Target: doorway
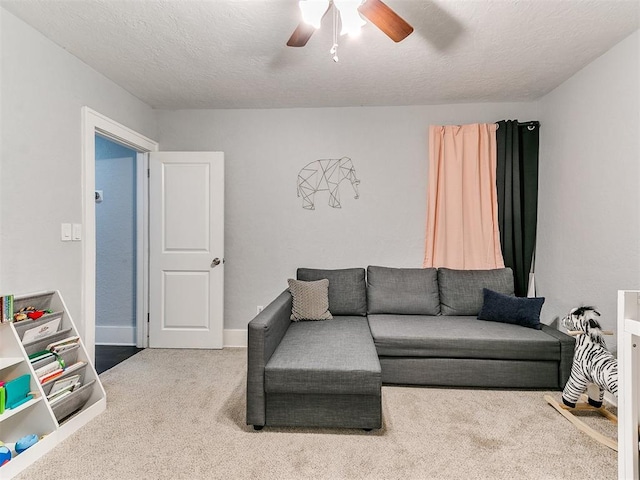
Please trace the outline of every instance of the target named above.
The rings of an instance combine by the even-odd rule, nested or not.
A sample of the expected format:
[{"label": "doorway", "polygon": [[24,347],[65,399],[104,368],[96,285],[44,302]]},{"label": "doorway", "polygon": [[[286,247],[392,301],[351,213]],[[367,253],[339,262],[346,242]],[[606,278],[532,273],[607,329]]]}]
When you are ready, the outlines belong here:
[{"label": "doorway", "polygon": [[136,347],[136,334],[137,322],[143,320],[137,318],[137,302],[144,299],[138,299],[137,288],[137,276],[145,273],[137,271],[137,195],[137,151],[96,134],[95,138],[96,236],[96,369],[100,372],[112,367],[141,350]]},{"label": "doorway", "polygon": [[[82,145],[83,171],[83,259],[82,272],[83,276],[82,287],[82,314],[79,328],[90,358],[95,362],[96,326],[96,294],[97,254],[96,221],[96,138],[106,139],[114,142],[119,146],[128,148],[136,154],[136,234],[135,285],[136,297],[135,346],[139,348],[147,347],[148,289],[148,240],[147,236],[148,224],[148,207],[147,203],[148,187],[146,174],[148,165],[147,152],[159,150],[157,143],[87,107],[82,107],[83,141]],[[104,193],[104,199],[108,199],[108,192]]]}]

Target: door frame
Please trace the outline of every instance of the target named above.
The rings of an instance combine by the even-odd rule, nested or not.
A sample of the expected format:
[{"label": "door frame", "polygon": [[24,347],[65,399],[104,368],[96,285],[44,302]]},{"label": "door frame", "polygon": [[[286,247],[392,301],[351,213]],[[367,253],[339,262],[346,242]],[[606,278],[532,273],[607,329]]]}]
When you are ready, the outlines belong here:
[{"label": "door frame", "polygon": [[138,152],[136,161],[137,215],[137,265],[136,345],[143,348],[148,346],[148,283],[148,180],[147,176],[148,166],[148,152],[158,151],[158,143],[84,105],[81,110],[82,118],[82,255],[81,319],[78,323],[82,326],[83,338],[90,359],[95,360],[96,259],[95,175],[95,135],[97,134]]}]

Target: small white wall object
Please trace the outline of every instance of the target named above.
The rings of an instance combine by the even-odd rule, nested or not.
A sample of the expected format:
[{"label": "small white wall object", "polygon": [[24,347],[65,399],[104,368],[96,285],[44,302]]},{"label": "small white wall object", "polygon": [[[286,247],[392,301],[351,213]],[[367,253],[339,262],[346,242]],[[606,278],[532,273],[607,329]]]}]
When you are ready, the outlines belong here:
[{"label": "small white wall object", "polygon": [[71,223],[62,223],[61,226],[61,241],[71,241],[72,237]]},{"label": "small white wall object", "polygon": [[72,240],[75,241],[81,241],[82,237],[82,225],[80,224],[74,223],[72,226]]}]

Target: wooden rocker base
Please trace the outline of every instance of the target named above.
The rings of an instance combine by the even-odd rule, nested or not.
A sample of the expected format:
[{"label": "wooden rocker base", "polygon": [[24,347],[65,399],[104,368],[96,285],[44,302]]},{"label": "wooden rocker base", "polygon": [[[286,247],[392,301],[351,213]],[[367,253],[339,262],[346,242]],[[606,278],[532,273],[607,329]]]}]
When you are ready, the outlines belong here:
[{"label": "wooden rocker base", "polygon": [[[617,424],[617,416],[605,409],[604,405],[598,408],[591,405],[586,402],[578,402],[574,408],[561,404],[549,395],[544,395],[544,399],[562,415],[581,431],[592,437],[592,438],[615,451],[619,451],[617,441],[598,432],[589,426],[572,413],[574,411],[587,411],[596,412]],[[587,397],[583,395],[583,400]]]}]

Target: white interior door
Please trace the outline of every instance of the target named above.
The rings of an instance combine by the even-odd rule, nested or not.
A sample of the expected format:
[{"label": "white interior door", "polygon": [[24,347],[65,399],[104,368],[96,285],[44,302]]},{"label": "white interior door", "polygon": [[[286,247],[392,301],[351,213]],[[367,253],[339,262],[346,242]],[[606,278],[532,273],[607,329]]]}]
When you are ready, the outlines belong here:
[{"label": "white interior door", "polygon": [[224,211],[224,157],[222,152],[151,152],[149,158],[149,346],[153,348],[223,348]]}]

